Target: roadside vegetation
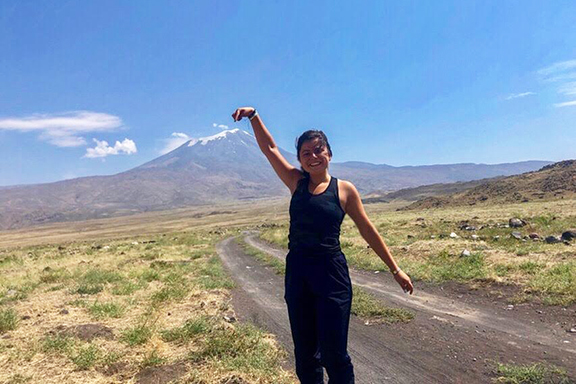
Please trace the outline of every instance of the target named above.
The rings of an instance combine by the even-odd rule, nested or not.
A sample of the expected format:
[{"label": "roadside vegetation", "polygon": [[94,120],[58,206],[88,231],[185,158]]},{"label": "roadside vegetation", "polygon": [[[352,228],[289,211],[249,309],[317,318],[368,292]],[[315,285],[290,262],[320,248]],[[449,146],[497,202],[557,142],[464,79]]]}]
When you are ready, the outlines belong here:
[{"label": "roadside vegetation", "polygon": [[[413,319],[414,315],[412,312],[402,308],[394,308],[386,306],[382,302],[360,287],[353,285],[353,296],[351,314],[360,317],[366,324],[375,323],[382,323],[391,324],[401,322],[407,322]],[[285,275],[285,263],[277,258],[256,248],[245,242],[241,236],[237,236],[235,240],[241,247],[246,254],[253,256],[258,260],[267,265],[273,268],[276,273],[281,275]]]},{"label": "roadside vegetation", "polygon": [[287,355],[272,336],[251,325],[236,322],[230,303],[230,290],[235,285],[221,265],[215,250],[215,243],[230,233],[225,230],[194,230],[196,231],[102,241],[67,243],[17,248],[0,249],[0,382],[12,383],[119,382],[146,382],[154,377],[167,381],[210,383],[232,382],[253,383],[295,383],[293,374],[281,368]]},{"label": "roadside vegetation", "polygon": [[497,365],[496,372],[497,378],[493,379],[495,383],[512,384],[570,384],[571,382],[567,375],[565,370],[557,367],[541,363],[537,363],[525,365],[507,364],[498,363]]},{"label": "roadside vegetation", "polygon": [[[454,282],[469,284],[501,283],[518,287],[520,293],[509,300],[516,302],[534,300],[553,305],[570,305],[576,303],[576,240],[566,243],[550,244],[542,240],[548,236],[559,236],[563,231],[576,228],[576,200],[540,202],[483,207],[443,208],[420,211],[388,211],[385,204],[366,205],[369,215],[400,265],[413,279],[435,283]],[[351,219],[346,217],[342,227],[341,243],[350,265],[354,268],[377,271],[386,271],[386,266],[367,245],[360,235]],[[288,230],[287,222],[262,228],[261,238],[286,249]],[[520,218],[527,224],[520,228],[509,228],[509,218]],[[529,234],[537,234],[539,238],[533,241]],[[519,238],[512,237],[512,232],[518,232]]]}]

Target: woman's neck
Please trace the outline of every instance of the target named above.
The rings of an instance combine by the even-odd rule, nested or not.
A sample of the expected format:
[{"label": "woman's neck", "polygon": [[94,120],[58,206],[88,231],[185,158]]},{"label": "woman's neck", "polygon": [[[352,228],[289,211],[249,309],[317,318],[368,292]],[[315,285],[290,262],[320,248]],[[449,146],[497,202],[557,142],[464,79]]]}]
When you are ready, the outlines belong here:
[{"label": "woman's neck", "polygon": [[325,182],[329,182],[330,180],[330,176],[327,169],[323,173],[314,175],[310,174],[310,182],[314,185],[316,186]]}]

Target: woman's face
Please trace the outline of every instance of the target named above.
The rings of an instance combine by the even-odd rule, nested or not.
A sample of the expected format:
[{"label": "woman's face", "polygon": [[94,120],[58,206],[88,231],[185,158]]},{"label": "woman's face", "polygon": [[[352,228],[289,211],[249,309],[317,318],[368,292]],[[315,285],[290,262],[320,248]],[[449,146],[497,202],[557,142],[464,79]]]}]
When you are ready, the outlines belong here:
[{"label": "woman's face", "polygon": [[320,144],[320,139],[317,138],[304,142],[300,150],[300,162],[304,170],[311,174],[324,172],[328,167],[331,157],[326,146]]}]

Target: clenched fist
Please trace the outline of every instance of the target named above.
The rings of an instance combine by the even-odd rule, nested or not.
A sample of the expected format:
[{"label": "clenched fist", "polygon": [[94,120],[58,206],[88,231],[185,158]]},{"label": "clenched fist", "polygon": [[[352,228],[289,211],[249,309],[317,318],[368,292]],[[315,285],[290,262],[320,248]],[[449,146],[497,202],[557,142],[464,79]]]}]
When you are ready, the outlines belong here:
[{"label": "clenched fist", "polygon": [[232,115],[234,121],[240,121],[243,117],[247,117],[251,115],[254,111],[255,109],[252,107],[243,107],[236,109],[236,110]]}]

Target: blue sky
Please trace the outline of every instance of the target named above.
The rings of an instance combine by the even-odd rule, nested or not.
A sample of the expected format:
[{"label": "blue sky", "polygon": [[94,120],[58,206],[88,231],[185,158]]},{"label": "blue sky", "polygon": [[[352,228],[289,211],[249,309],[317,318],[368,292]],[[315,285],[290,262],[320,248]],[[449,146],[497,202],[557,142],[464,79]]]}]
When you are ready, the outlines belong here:
[{"label": "blue sky", "polygon": [[233,123],[230,115],[237,106],[255,105],[280,146],[293,151],[295,137],[308,128],[324,129],[331,141],[335,162],[352,160],[401,165],[473,162],[490,164],[528,160],[559,160],[576,157],[576,3],[572,1],[403,1],[345,2],[329,1],[297,2],[261,1],[74,1],[30,2],[2,0],[0,10],[0,185],[46,182],[81,176],[121,172],[157,157],[171,141],[216,134],[225,127],[248,129],[247,123]]}]

